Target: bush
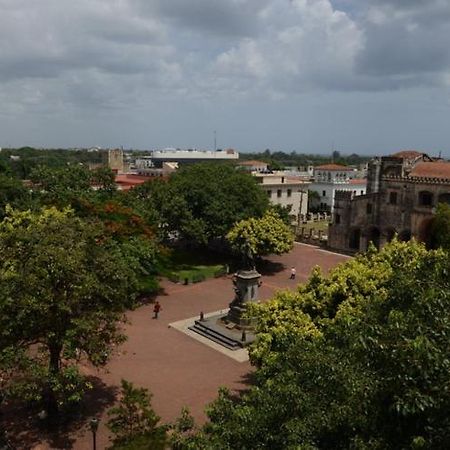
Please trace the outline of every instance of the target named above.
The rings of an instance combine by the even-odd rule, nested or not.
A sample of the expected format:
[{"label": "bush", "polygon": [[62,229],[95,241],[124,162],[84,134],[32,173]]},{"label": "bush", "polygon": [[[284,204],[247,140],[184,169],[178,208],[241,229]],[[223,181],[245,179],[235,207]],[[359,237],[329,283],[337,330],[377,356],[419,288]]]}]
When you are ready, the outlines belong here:
[{"label": "bush", "polygon": [[168,279],[171,281],[175,283],[179,283],[180,282],[180,278],[179,274],[174,273],[170,273],[168,276]]},{"label": "bush", "polygon": [[218,278],[226,275],[227,273],[227,268],[224,266],[215,271],[214,276],[216,278]]},{"label": "bush", "polygon": [[203,273],[195,273],[197,274],[193,274],[192,278],[192,282],[195,283],[203,281],[207,278],[206,277]]}]

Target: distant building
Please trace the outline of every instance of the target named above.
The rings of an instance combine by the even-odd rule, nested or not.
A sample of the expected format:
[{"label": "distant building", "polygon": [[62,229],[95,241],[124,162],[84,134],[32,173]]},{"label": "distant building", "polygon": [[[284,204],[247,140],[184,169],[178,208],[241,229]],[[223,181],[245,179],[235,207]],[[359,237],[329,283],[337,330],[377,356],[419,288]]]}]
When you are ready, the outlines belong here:
[{"label": "distant building", "polygon": [[307,181],[301,180],[297,178],[291,178],[287,176],[282,172],[273,173],[271,174],[255,173],[253,174],[266,192],[271,203],[275,205],[279,205],[285,207],[290,207],[290,214],[292,217],[293,221],[297,221],[300,214],[306,214],[308,206],[308,190],[310,183]]},{"label": "distant building", "polygon": [[369,163],[366,195],[355,196],[353,191],[340,191],[336,193],[333,218],[333,223],[329,229],[329,247],[346,251],[362,251],[367,249],[369,242],[380,248],[397,234],[399,239],[407,241],[412,237],[426,242],[428,236],[430,223],[438,203],[450,203],[450,163],[416,151],[402,151],[389,156],[376,158]]},{"label": "distant building", "polygon": [[112,170],[117,173],[122,173],[125,171],[123,149],[111,149],[102,152],[102,164],[108,167]]},{"label": "distant building", "polygon": [[252,160],[247,160],[249,161],[245,161],[239,162],[238,167],[250,172],[267,172],[268,170],[268,163],[262,161]]},{"label": "distant building", "polygon": [[164,162],[176,162],[180,164],[194,163],[212,161],[236,161],[239,157],[239,153],[232,149],[213,151],[189,150],[165,149],[167,150],[158,150],[150,151],[149,155],[140,157],[136,159],[135,164],[136,168],[140,169],[153,167],[160,168]]},{"label": "distant building", "polygon": [[160,168],[154,167],[145,167],[137,168],[136,171],[138,175],[148,177],[168,177],[178,169],[178,162],[164,162]]},{"label": "distant building", "polygon": [[366,179],[356,177],[361,176],[361,172],[353,168],[336,164],[326,164],[314,167],[313,181],[309,190],[314,191],[318,194],[318,198],[313,206],[321,211],[334,212],[335,194],[337,190],[345,190],[353,193],[353,195],[364,195],[366,192]]}]

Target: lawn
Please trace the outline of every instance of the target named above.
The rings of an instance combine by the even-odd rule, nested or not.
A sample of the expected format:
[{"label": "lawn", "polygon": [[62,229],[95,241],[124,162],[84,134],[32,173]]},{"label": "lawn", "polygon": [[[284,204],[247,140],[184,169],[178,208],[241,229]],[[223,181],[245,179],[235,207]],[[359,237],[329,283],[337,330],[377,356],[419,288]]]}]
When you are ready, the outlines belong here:
[{"label": "lawn", "polygon": [[173,250],[164,262],[163,267],[160,271],[161,275],[165,276],[175,282],[189,283],[202,281],[206,279],[224,275],[227,271],[227,264],[215,254],[200,251],[190,252],[183,250]]}]

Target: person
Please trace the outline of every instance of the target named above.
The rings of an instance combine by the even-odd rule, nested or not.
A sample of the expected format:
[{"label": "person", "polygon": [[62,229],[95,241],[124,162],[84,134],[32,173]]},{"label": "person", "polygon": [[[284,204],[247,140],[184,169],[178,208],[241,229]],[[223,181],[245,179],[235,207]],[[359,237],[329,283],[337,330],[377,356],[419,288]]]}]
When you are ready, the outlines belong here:
[{"label": "person", "polygon": [[158,315],[161,310],[162,309],[160,304],[159,301],[156,301],[156,302],[153,309],[154,314],[153,319],[158,319]]},{"label": "person", "polygon": [[290,279],[295,279],[296,275],[296,270],[294,266],[293,268],[292,266],[291,271]]}]

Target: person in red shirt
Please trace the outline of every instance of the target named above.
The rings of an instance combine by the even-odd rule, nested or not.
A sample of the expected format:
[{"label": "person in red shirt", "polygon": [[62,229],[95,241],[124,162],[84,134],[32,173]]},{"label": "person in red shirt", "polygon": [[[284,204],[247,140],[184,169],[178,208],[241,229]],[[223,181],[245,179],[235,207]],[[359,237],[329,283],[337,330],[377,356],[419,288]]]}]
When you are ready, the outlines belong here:
[{"label": "person in red shirt", "polygon": [[158,315],[162,308],[161,307],[160,303],[157,300],[156,302],[153,309],[154,314],[153,319],[158,319]]}]

